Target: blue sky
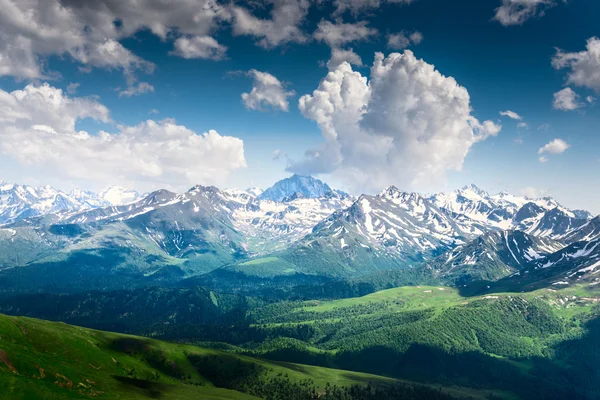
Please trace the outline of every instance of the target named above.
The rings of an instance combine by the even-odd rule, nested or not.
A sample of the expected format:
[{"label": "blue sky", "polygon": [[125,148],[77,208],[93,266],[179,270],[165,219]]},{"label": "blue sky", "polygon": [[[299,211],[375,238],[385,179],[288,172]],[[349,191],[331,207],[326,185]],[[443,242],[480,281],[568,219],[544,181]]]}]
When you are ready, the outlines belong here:
[{"label": "blue sky", "polygon": [[[140,16],[126,4],[114,8],[112,0],[99,1],[105,8],[84,13],[70,1],[49,0],[62,8],[36,14],[31,28],[39,33],[24,32],[17,22],[28,6],[11,1],[14,13],[6,13],[0,31],[0,87],[5,94],[47,83],[51,89],[63,89],[63,100],[52,113],[65,113],[64,118],[43,117],[36,106],[34,89],[24,99],[1,100],[0,124],[13,135],[0,135],[1,179],[27,183],[48,183],[67,190],[74,186],[97,190],[114,182],[144,191],[164,186],[181,191],[195,182],[226,187],[267,186],[293,172],[313,172],[337,187],[353,192],[378,190],[388,183],[409,190],[442,191],[474,183],[487,190],[553,196],[566,205],[599,213],[600,115],[595,99],[600,89],[600,56],[587,41],[599,35],[600,3],[581,0],[562,1],[538,0],[514,9],[501,0],[462,1],[424,0],[393,2],[374,0],[339,1],[275,0],[262,8],[247,2],[217,4],[219,17],[196,23],[185,19],[199,2],[176,1],[169,9],[173,16]],[[483,134],[486,138],[470,140],[464,130],[448,139],[443,123],[437,127],[434,156],[411,153],[412,144],[422,142],[418,132],[410,132],[410,124],[389,128],[393,133],[377,131],[382,125],[363,117],[352,127],[334,122],[337,139],[324,144],[324,122],[315,121],[320,103],[313,101],[311,110],[297,106],[301,96],[311,95],[330,70],[356,79],[355,71],[370,81],[375,52],[403,54],[406,49],[447,78],[451,77],[469,93],[471,114],[445,115],[453,101],[465,101],[464,95],[423,114],[433,120],[442,111],[446,122],[474,117],[479,122],[489,121],[502,130]],[[440,87],[417,86],[402,94],[415,75],[400,83],[391,72],[373,95],[404,104],[406,98],[436,96],[452,85],[446,80]],[[210,38],[227,48],[224,57],[203,53],[173,54],[177,38]],[[187,152],[186,145],[175,149],[168,132],[172,126],[187,128],[180,138],[215,130],[220,135],[215,143]],[[87,160],[75,157],[89,148],[71,147],[72,136],[83,129],[93,136],[103,129],[110,135],[131,135],[120,143],[93,143]],[[333,48],[355,51],[364,65],[349,65],[350,71],[327,66]],[[315,32],[324,21],[348,25],[343,38],[319,39]],[[422,40],[398,49],[388,43],[389,35],[402,33],[407,37],[416,32],[422,33]],[[377,103],[367,99],[361,112],[380,116],[398,105]],[[115,41],[120,52],[116,57],[93,54],[93,44]],[[54,133],[43,136],[37,128],[35,140],[40,149],[18,145],[31,135],[31,126],[49,126]],[[76,39],[80,28],[91,30],[69,45],[54,43],[62,29]],[[154,90],[129,97],[119,93],[144,81]],[[69,99],[88,98],[94,110],[74,111]],[[554,104],[555,94],[569,86],[577,95],[558,105]],[[245,104],[241,96],[257,87],[259,108]],[[152,128],[158,130],[155,145],[144,150],[140,143]],[[251,70],[270,74],[278,84],[260,88],[261,81]],[[100,14],[116,21],[117,33],[107,31],[106,22],[96,22]],[[559,48],[569,56],[564,64],[552,66]],[[135,172],[122,172],[129,165],[121,160],[130,156],[135,160]],[[242,140],[245,168],[239,161],[241,146],[236,140],[222,141],[223,136]],[[556,139],[565,143],[540,154],[540,149]],[[318,149],[320,161],[305,158],[306,150]],[[368,157],[361,151],[373,136],[375,145]],[[459,155],[444,154],[443,145],[446,140]],[[521,116],[519,121],[499,114],[508,109]],[[370,29],[369,34],[350,39],[361,27]],[[336,12],[343,3],[361,7]],[[148,119],[157,121],[157,126],[139,126]],[[399,60],[393,72],[409,68]],[[11,50],[17,45],[23,46],[25,55]],[[153,72],[148,71],[140,62],[153,64]],[[156,23],[167,32],[161,39]],[[63,127],[75,120],[74,131]],[[386,137],[399,144],[387,147]],[[62,134],[69,135],[69,140],[55,139]],[[493,17],[506,10],[505,19]],[[368,177],[356,178],[357,169]],[[295,35],[280,34],[294,28]],[[586,59],[573,62],[573,54]],[[380,158],[376,151],[388,149]],[[164,157],[155,156],[166,148]],[[107,109],[98,111],[97,103]]]}]

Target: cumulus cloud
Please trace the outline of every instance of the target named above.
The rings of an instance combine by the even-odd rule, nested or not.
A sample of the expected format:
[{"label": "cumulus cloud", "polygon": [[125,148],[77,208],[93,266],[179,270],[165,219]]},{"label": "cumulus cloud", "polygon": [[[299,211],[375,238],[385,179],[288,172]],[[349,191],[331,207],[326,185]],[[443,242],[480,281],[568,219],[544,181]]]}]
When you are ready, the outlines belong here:
[{"label": "cumulus cloud", "polygon": [[578,52],[568,52],[558,49],[556,54],[552,60],[553,67],[558,70],[563,69],[568,69],[567,78],[567,84],[572,84],[578,86],[585,87],[600,92],[600,38],[593,37],[587,40],[586,50]]},{"label": "cumulus cloud", "polygon": [[412,45],[417,45],[422,42],[423,36],[420,32],[416,31],[411,34],[407,34],[406,32],[401,32],[387,35],[387,45],[389,48],[399,50],[404,49]]},{"label": "cumulus cloud", "polygon": [[255,16],[246,8],[237,6],[232,7],[233,23],[233,31],[234,35],[249,35],[258,38],[257,44],[262,47],[267,49],[276,47],[290,42],[301,43],[305,43],[308,39],[300,27],[305,21],[311,3],[307,0],[269,0],[266,2],[272,5],[270,19],[262,19]]},{"label": "cumulus cloud", "polygon": [[354,23],[334,23],[322,19],[313,35],[316,40],[324,42],[333,48],[336,48],[352,42],[363,41],[373,37],[378,34],[377,29],[368,27],[365,21]]},{"label": "cumulus cloud", "polygon": [[175,40],[174,45],[174,50],[170,53],[187,59],[202,59],[221,60],[225,58],[227,47],[218,43],[217,40],[210,36],[194,36],[192,37],[181,37]]},{"label": "cumulus cloud", "polygon": [[561,139],[557,138],[543,146],[538,150],[539,160],[540,162],[544,163],[548,161],[548,158],[543,154],[554,154],[552,155],[560,154],[566,151],[570,146],[568,143]]},{"label": "cumulus cloud", "polygon": [[362,58],[351,49],[343,50],[345,49],[331,48],[331,57],[327,64],[328,69],[332,70],[338,67],[341,63],[345,62],[359,67],[363,66]]},{"label": "cumulus cloud", "polygon": [[123,46],[120,41],[146,28],[165,41],[177,35],[204,36],[210,34],[216,27],[218,22],[230,18],[229,11],[212,0],[199,2],[195,0],[175,0],[167,2],[150,0],[104,0],[90,1],[68,0],[30,0],[20,1],[0,0],[0,6],[3,11],[0,15],[0,74],[29,79],[55,77],[56,73],[45,69],[46,59],[51,56],[67,56],[82,65],[82,71],[90,71],[92,67],[121,69],[130,85],[136,82],[136,74],[140,71],[151,73],[155,65],[139,57]]},{"label": "cumulus cloud", "polygon": [[350,23],[333,23],[326,20],[322,20],[313,34],[313,38],[317,40],[325,43],[331,47],[331,57],[327,64],[328,69],[332,70],[338,67],[341,63],[345,62],[357,66],[363,66],[361,57],[351,49],[342,49],[343,46],[353,42],[364,41],[377,35],[378,31],[376,29],[368,27],[366,22]]},{"label": "cumulus cloud", "polygon": [[497,21],[504,26],[521,25],[529,19],[543,16],[546,9],[555,5],[554,0],[502,0],[502,3],[500,7],[496,8],[496,13],[493,19]]},{"label": "cumulus cloud", "polygon": [[277,109],[288,112],[289,106],[288,97],[294,96],[294,91],[286,91],[284,84],[274,76],[266,72],[263,72],[252,69],[247,74],[252,77],[253,81],[252,90],[248,93],[242,93],[241,97],[245,105],[248,109],[262,111],[266,109]]},{"label": "cumulus cloud", "polygon": [[474,144],[499,133],[501,127],[490,121],[481,122],[472,116],[469,93],[451,77],[444,76],[430,64],[416,58],[408,49],[404,54],[393,53],[386,57],[380,53],[376,53],[369,80],[344,62],[328,73],[313,93],[302,96],[299,101],[299,107],[304,116],[317,122],[325,140],[320,148],[307,150],[304,160],[292,162],[288,170],[302,174],[332,173],[357,191],[376,190],[393,183],[405,187],[418,187],[444,179],[447,170],[460,170],[467,154]]},{"label": "cumulus cloud", "polygon": [[506,110],[499,113],[501,116],[505,116],[512,119],[516,120],[520,120],[519,121],[523,119],[522,116],[517,113],[510,110]]},{"label": "cumulus cloud", "polygon": [[584,105],[580,100],[580,96],[573,90],[568,87],[563,89],[558,92],[554,93],[553,108],[559,110],[565,111],[569,111],[577,109],[583,107]]},{"label": "cumulus cloud", "polygon": [[220,135],[214,130],[200,135],[170,119],[159,121],[148,120],[135,126],[118,126],[116,132],[101,131],[95,134],[76,129],[76,124],[80,119],[89,118],[102,122],[110,122],[109,110],[95,98],[71,98],[61,90],[46,84],[38,86],[30,84],[23,89],[10,92],[0,91],[0,150],[2,162],[18,163],[21,167],[34,170],[40,176],[46,175],[52,179],[69,181],[78,180],[88,185],[104,186],[115,183],[146,190],[165,186],[183,188],[196,183],[216,183],[226,178],[231,171],[246,166],[242,141],[238,138]]},{"label": "cumulus cloud", "polygon": [[119,92],[119,96],[131,97],[146,93],[152,93],[155,91],[154,87],[150,84],[146,82],[139,82],[141,83],[131,85],[126,89]]}]

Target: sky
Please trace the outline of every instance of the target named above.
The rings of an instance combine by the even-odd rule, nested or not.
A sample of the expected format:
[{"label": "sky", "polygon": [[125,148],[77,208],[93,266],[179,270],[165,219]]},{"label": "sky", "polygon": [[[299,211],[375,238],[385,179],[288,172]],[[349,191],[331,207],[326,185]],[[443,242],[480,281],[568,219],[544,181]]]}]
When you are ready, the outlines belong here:
[{"label": "sky", "polygon": [[600,108],[600,2],[580,0],[333,0],[206,1],[187,0],[0,0],[0,159],[0,180],[37,185],[49,184],[65,191],[76,187],[97,191],[115,183],[144,192],[161,188],[182,191],[196,184],[243,188],[268,185],[293,173],[318,176],[333,186],[354,194],[379,192],[388,185],[428,193],[455,189],[471,183],[491,192],[507,191],[528,196],[553,196],[564,205],[600,213]]}]

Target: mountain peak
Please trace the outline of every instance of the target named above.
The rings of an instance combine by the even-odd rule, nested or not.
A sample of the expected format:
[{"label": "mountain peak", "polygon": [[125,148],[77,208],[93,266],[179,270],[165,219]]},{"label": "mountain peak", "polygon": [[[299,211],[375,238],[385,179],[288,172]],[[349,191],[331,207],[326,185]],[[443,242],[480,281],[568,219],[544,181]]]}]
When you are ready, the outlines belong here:
[{"label": "mountain peak", "polygon": [[484,197],[486,197],[490,194],[484,190],[478,187],[477,185],[473,184],[468,184],[470,185],[466,185],[459,190],[462,192],[467,192],[474,193],[479,196]]},{"label": "mountain peak", "polygon": [[401,193],[403,192],[394,185],[391,185],[387,187],[382,191],[380,192],[379,196],[381,197],[394,193]]},{"label": "mountain peak", "polygon": [[246,188],[245,192],[252,196],[257,197],[265,191],[261,188],[257,187],[251,187],[247,189]]},{"label": "mountain peak", "polygon": [[424,198],[419,193],[413,192],[403,191],[399,189],[396,186],[392,185],[382,191],[377,197],[382,197],[392,199],[399,199],[404,202],[411,201],[418,201]]},{"label": "mountain peak", "polygon": [[270,200],[280,202],[284,199],[299,193],[308,198],[315,198],[324,197],[331,193],[332,189],[325,183],[318,179],[311,176],[305,176],[294,174],[292,176],[279,181],[259,195],[257,199],[264,200]]}]

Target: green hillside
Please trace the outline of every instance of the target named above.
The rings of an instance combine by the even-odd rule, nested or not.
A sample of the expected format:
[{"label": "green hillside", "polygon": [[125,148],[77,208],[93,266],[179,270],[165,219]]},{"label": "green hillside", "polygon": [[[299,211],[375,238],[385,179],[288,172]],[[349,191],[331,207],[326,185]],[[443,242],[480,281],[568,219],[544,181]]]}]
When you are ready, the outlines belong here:
[{"label": "green hillside", "polygon": [[517,398],[528,399],[597,398],[600,375],[594,366],[600,358],[600,309],[598,305],[600,291],[592,286],[577,286],[560,290],[545,289],[527,293],[499,293],[464,298],[457,289],[437,286],[417,286],[389,289],[361,297],[327,301],[293,301],[281,302],[254,309],[248,314],[255,327],[268,339],[252,349],[256,356],[366,372],[445,385],[452,383],[470,387],[512,392]]},{"label": "green hillside", "polygon": [[164,342],[133,336],[97,331],[54,322],[0,315],[0,391],[2,398],[19,399],[63,399],[67,398],[132,399],[158,398],[163,399],[251,399],[255,398],[276,399],[378,399],[393,398],[416,399],[451,399],[450,394],[459,396],[479,393],[452,388],[443,390],[420,385],[415,386],[379,376],[283,362],[268,361],[194,346]]}]

